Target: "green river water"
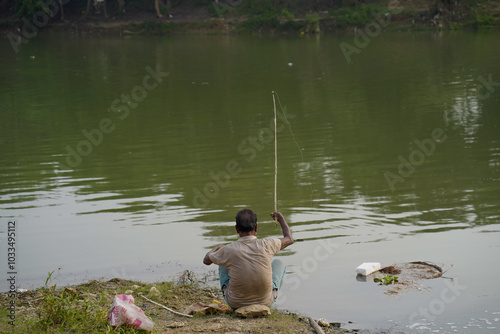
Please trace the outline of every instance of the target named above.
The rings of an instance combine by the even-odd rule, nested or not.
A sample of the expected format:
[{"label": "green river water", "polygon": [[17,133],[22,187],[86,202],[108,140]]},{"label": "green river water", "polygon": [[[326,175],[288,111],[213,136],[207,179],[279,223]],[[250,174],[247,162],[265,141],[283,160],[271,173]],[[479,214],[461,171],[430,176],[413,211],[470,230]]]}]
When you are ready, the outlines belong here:
[{"label": "green river water", "polygon": [[[438,32],[407,33],[383,32],[346,59],[340,43],[355,45],[351,35],[331,35],[286,37],[212,36],[140,37],[80,37],[46,33],[31,39],[16,54],[7,39],[3,38],[0,53],[0,237],[2,277],[7,277],[8,221],[16,221],[16,258],[17,286],[30,289],[42,285],[49,271],[55,270],[58,284],[73,284],[92,279],[117,277],[149,281],[166,280],[187,269],[203,275],[216,267],[203,267],[202,258],[212,246],[236,240],[233,217],[240,208],[250,207],[259,215],[259,237],[281,235],[268,216],[274,207],[274,134],[272,90],[278,92],[278,207],[290,224],[294,237],[301,240],[279,254],[287,266],[287,277],[276,307],[344,323],[349,328],[377,328],[396,333],[497,333],[500,327],[500,289],[498,285],[500,249],[500,33]],[[425,281],[422,287],[393,295],[374,283],[356,281],[355,268],[363,262],[380,262],[384,265],[417,260],[431,261],[448,270],[444,278]],[[4,278],[1,291],[9,289]]]}]

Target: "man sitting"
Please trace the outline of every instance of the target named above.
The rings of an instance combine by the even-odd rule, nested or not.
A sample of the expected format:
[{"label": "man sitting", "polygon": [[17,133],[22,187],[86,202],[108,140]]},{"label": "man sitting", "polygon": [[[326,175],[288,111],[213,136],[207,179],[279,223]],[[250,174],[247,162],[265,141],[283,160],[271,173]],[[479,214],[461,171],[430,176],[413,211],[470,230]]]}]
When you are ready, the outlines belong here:
[{"label": "man sitting", "polygon": [[271,306],[277,297],[277,292],[281,286],[285,273],[285,266],[282,261],[275,259],[271,261],[272,257],[279,251],[292,244],[293,240],[290,229],[281,213],[273,212],[270,216],[279,222],[283,233],[283,238],[270,238],[260,239],[256,238],[257,226],[257,215],[249,209],[243,209],[236,214],[236,231],[240,237],[237,241],[225,246],[221,244],[215,247],[205,255],[203,263],[207,265],[214,263],[219,265],[219,273],[221,288],[226,301],[233,309],[254,304]]}]

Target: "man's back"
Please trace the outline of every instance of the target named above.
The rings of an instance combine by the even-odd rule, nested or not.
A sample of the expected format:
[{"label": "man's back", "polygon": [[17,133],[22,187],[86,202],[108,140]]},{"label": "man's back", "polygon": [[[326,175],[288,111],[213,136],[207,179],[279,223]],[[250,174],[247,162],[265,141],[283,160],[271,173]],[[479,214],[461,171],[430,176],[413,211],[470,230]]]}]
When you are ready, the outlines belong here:
[{"label": "man's back", "polygon": [[272,276],[271,260],[274,254],[280,250],[281,244],[280,239],[258,239],[254,236],[244,236],[237,241],[218,250],[218,251],[209,255],[212,262],[228,269],[230,281],[225,293],[227,301],[232,307],[237,308],[253,304],[260,304],[270,306],[273,301],[272,287],[273,289]]},{"label": "man's back", "polygon": [[225,294],[226,300],[231,307],[235,308],[255,304],[260,304],[269,306],[274,302],[273,289],[280,290],[286,270],[286,266],[278,259],[271,260],[274,254],[292,244],[293,240],[292,233],[281,212],[274,212],[270,215],[279,223],[283,233],[283,237],[278,239],[257,239],[257,215],[250,209],[241,209],[236,216],[236,231],[240,237],[238,241],[226,246],[220,244],[208,251],[203,260],[204,265],[219,264],[219,273],[220,285]]}]

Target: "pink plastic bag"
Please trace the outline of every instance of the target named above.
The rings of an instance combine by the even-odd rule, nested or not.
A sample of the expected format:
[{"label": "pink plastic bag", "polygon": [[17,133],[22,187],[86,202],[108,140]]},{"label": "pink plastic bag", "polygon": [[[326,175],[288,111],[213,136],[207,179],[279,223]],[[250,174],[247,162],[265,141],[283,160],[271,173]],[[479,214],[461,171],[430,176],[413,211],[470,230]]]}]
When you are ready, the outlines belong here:
[{"label": "pink plastic bag", "polygon": [[149,331],[153,330],[154,322],[146,316],[142,310],[134,304],[134,299],[132,295],[115,295],[110,311],[108,312],[108,316],[110,320],[110,326],[119,326],[125,324],[135,328]]}]

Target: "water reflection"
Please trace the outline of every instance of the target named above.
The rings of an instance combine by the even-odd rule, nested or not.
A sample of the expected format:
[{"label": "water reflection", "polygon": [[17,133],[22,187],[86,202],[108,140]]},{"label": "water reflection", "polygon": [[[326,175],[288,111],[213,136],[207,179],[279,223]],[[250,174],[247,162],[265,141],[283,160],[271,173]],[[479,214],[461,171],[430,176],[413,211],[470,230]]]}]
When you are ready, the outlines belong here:
[{"label": "water reflection", "polygon": [[[440,245],[435,239],[444,239],[447,249],[437,248],[427,255],[465,252],[461,246],[470,236],[479,244],[497,232],[500,191],[500,140],[498,107],[500,90],[486,91],[478,77],[497,79],[500,68],[492,48],[499,45],[497,36],[478,34],[386,34],[379,36],[352,65],[346,64],[338,46],[343,37],[273,39],[225,36],[73,40],[36,38],[15,59],[1,52],[0,97],[2,104],[0,130],[0,218],[21,220],[25,256],[22,269],[27,280],[36,282],[46,271],[65,263],[67,271],[110,274],[110,268],[127,268],[128,273],[169,260],[182,262],[186,267],[199,265],[203,249],[236,240],[234,217],[239,208],[250,207],[259,214],[259,237],[276,236],[281,233],[268,217],[273,201],[274,149],[265,136],[273,115],[271,91],[277,90],[289,117],[293,134],[286,128],[279,133],[278,207],[290,223],[295,238],[304,239],[284,252],[292,275],[319,241],[329,239],[343,246],[308,282],[317,282],[326,291],[338,291],[326,282],[333,276],[350,294],[355,292],[336,270],[347,270],[372,253],[380,257],[393,254],[410,257]],[[136,107],[124,121],[110,106],[112,101],[141,83],[147,66],[157,66],[171,74]],[[104,118],[111,118],[117,127],[76,166],[67,166],[67,146],[75,147]],[[227,163],[236,160],[240,169],[228,179],[213,177],[227,171]],[[206,203],[196,202],[196,190],[203,191],[206,184],[213,184]],[[388,171],[402,179],[391,187],[384,176]],[[486,245],[475,252],[497,251],[498,246]],[[443,131],[439,141],[432,138],[435,129]],[[240,152],[242,143],[254,154]],[[5,227],[0,227],[0,235],[5,235]]]}]

